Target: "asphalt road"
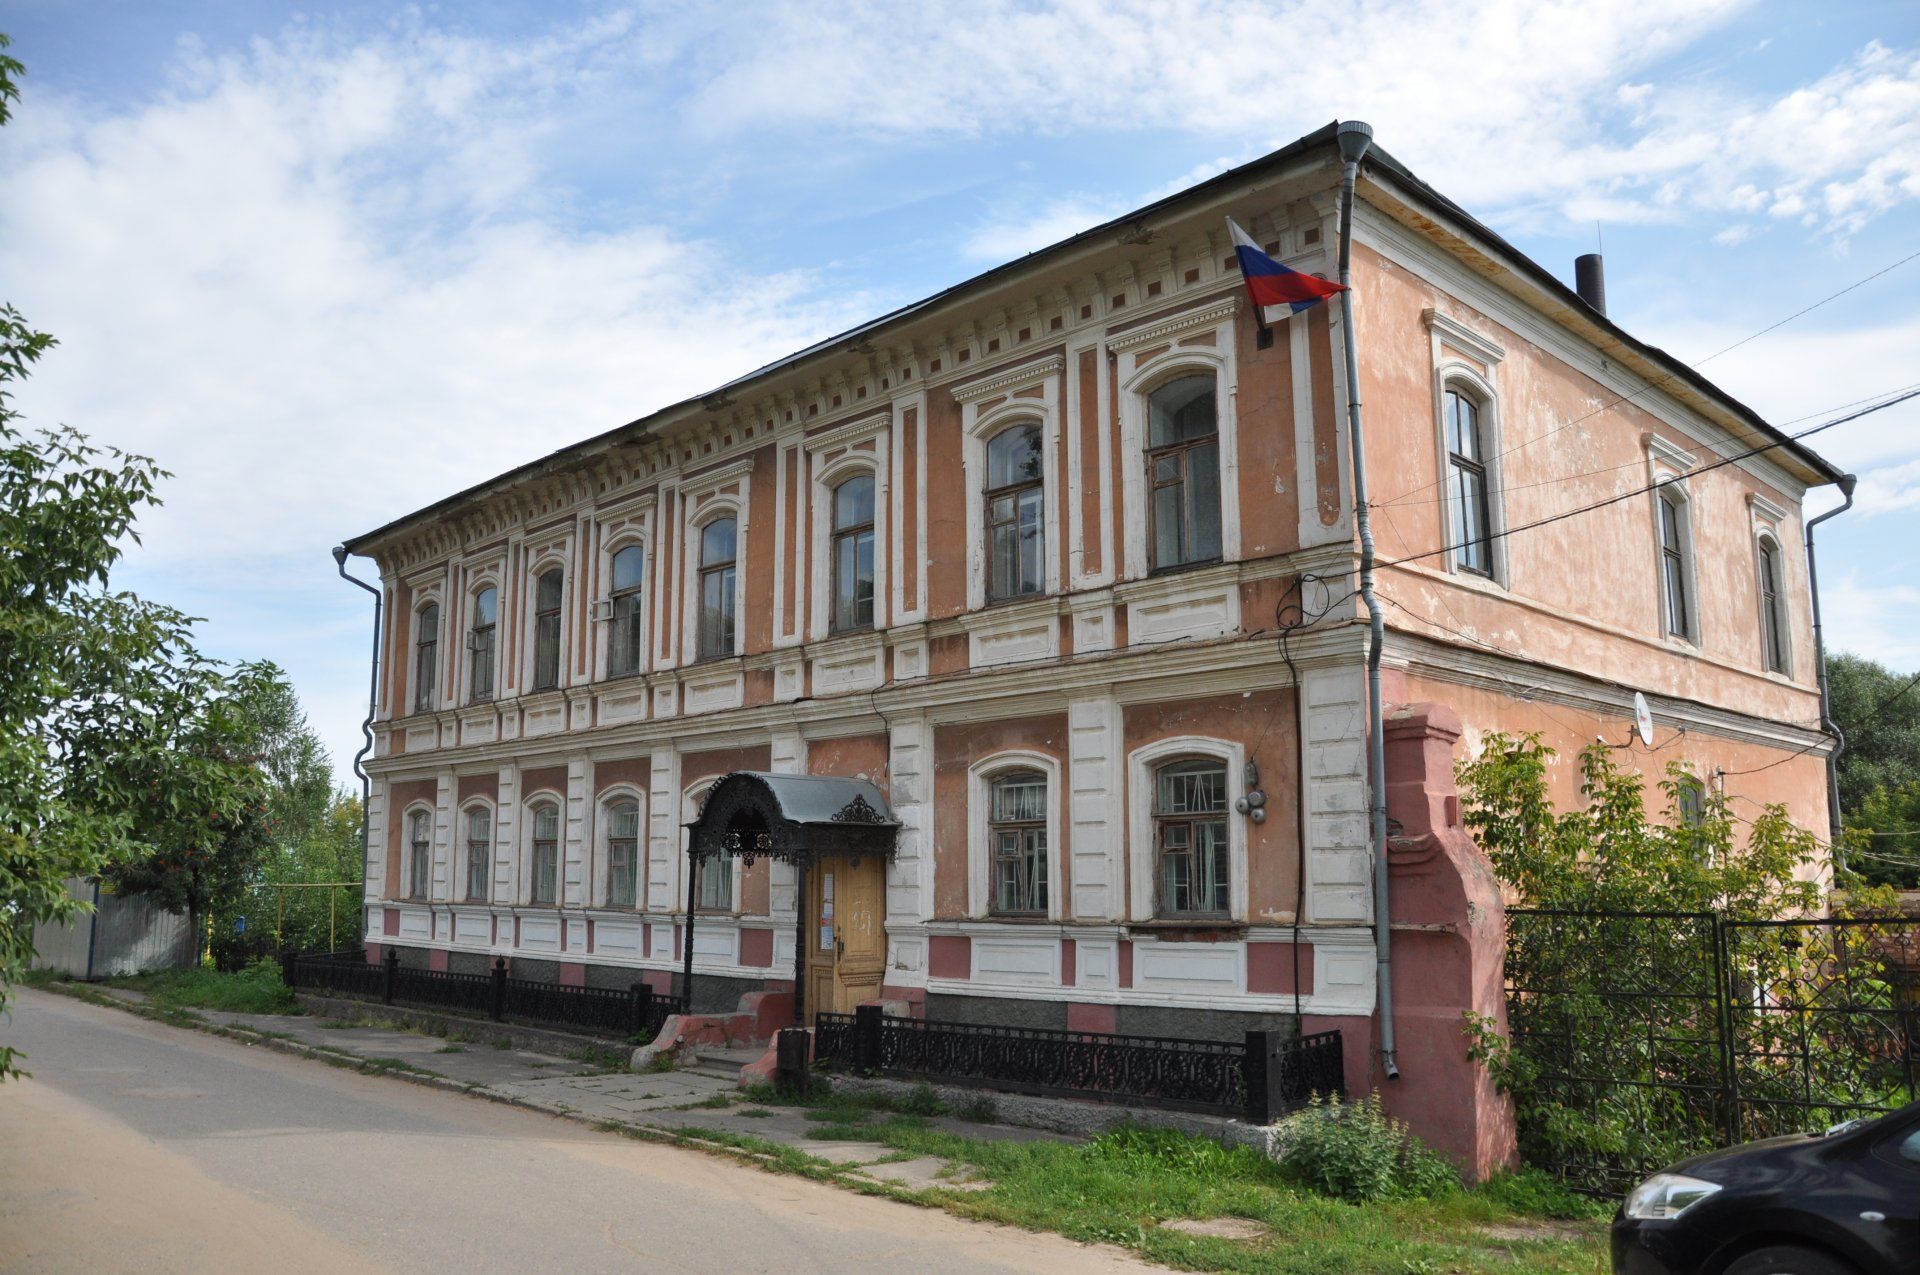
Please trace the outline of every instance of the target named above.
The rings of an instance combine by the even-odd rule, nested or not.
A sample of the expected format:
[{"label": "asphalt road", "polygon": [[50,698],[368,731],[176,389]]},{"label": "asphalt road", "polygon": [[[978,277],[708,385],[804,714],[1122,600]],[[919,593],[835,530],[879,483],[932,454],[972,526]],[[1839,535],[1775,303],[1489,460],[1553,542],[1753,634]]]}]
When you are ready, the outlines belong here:
[{"label": "asphalt road", "polygon": [[765,1172],[697,1152],[643,1143],[521,1110],[247,1046],[24,988],[0,1033],[26,1054],[30,1080],[0,1083],[0,1272],[167,1272],[556,1271],[816,1272],[1113,1271],[1146,1269],[1123,1255]]}]

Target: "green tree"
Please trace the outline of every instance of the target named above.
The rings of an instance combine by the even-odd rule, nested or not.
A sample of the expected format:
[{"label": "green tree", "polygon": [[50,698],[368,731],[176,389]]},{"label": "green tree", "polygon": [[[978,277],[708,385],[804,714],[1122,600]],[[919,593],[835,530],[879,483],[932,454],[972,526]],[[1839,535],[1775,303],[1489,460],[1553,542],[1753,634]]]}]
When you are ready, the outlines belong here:
[{"label": "green tree", "polygon": [[1847,741],[1837,764],[1847,863],[1867,882],[1909,889],[1920,887],[1920,684],[1912,674],[1899,674],[1863,657],[1841,654],[1829,661],[1832,713]]},{"label": "green tree", "polygon": [[1842,811],[1851,822],[1870,794],[1878,790],[1893,792],[1920,784],[1920,685],[1914,684],[1914,674],[1898,674],[1876,662],[1850,654],[1836,654],[1828,662],[1832,716],[1845,735],[1846,743],[1837,765]]},{"label": "green tree", "polygon": [[[158,813],[172,819],[202,801],[210,774],[196,759],[181,756],[178,745],[226,682],[219,669],[195,650],[189,616],[107,587],[110,571],[165,474],[148,458],[99,447],[71,428],[27,431],[13,405],[13,389],[54,344],[10,306],[0,305],[0,1011],[32,956],[35,924],[69,919],[83,909],[66,891],[67,879],[89,877],[134,852],[147,821]],[[0,35],[0,125],[10,119],[23,70]],[[17,1073],[17,1054],[0,1044],[0,1080]]]}]

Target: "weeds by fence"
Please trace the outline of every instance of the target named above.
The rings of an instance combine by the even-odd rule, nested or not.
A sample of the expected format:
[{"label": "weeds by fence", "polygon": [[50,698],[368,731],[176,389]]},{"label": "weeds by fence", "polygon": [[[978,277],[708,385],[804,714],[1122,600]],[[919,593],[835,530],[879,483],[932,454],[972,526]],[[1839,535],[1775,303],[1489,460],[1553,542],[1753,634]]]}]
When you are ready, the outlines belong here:
[{"label": "weeds by fence", "polygon": [[1508,914],[1507,976],[1508,1042],[1499,1042],[1481,1026],[1480,1047],[1516,1102],[1522,1158],[1581,1189],[1619,1194],[1651,1170],[1699,1151],[1752,1138],[1816,1128],[1914,1101],[1920,1022],[1920,920],[1911,918],[1731,920],[1708,913],[1512,909]]}]

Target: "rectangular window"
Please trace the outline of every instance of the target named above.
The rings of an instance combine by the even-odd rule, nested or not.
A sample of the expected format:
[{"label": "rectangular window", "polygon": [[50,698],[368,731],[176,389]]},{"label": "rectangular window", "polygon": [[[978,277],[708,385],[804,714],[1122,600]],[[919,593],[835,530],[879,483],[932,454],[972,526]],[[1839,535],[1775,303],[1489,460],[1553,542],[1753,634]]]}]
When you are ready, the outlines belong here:
[{"label": "rectangular window", "polygon": [[700,531],[699,616],[697,639],[697,658],[704,659],[734,655],[736,647],[735,615],[736,583],[737,524],[732,518],[720,518],[706,524]]},{"label": "rectangular window", "polygon": [[872,627],[874,621],[875,551],[874,509],[875,483],[871,476],[859,475],[843,481],[833,490],[832,597],[830,628],[835,633]]},{"label": "rectangular window", "polygon": [[993,911],[997,914],[1044,916],[1048,911],[1047,782],[1044,774],[1021,772],[996,779],[992,786],[989,831],[993,879]]},{"label": "rectangular window", "polygon": [[533,821],[533,861],[532,902],[536,904],[554,904],[557,898],[558,854],[558,808],[552,805],[543,805],[535,809]]},{"label": "rectangular window", "polygon": [[1172,917],[1225,917],[1231,905],[1225,766],[1213,761],[1175,762],[1161,768],[1156,775],[1154,816],[1156,847],[1160,865],[1160,914]]},{"label": "rectangular window", "polygon": [[1222,553],[1219,451],[1214,377],[1210,375],[1188,375],[1167,383],[1149,395],[1147,449],[1149,545],[1153,570],[1218,560]]},{"label": "rectangular window", "polygon": [[469,902],[484,902],[488,899],[492,867],[491,814],[484,808],[475,808],[468,813],[467,844],[467,897]]},{"label": "rectangular window", "polygon": [[608,843],[609,853],[608,904],[615,907],[634,907],[637,903],[639,824],[638,803],[620,803],[610,810]]},{"label": "rectangular window", "polygon": [[1045,591],[1044,536],[1044,469],[1042,431],[1038,425],[1022,424],[1003,429],[988,442],[986,456],[987,599],[1000,601]]},{"label": "rectangular window", "polygon": [[560,664],[563,581],[562,572],[556,568],[539,575],[536,592],[533,690],[553,689],[558,686]]},{"label": "rectangular window", "polygon": [[413,813],[410,820],[409,875],[409,898],[423,901],[428,895],[431,864],[431,818],[425,811]]},{"label": "rectangular window", "polygon": [[1759,549],[1759,558],[1763,637],[1763,654],[1768,672],[1788,673],[1784,595],[1781,585],[1782,574],[1779,549],[1770,541],[1762,540]]},{"label": "rectangular window", "polygon": [[418,612],[414,677],[414,712],[423,712],[432,710],[437,693],[437,665],[438,605],[429,605]]},{"label": "rectangular window", "polygon": [[730,857],[716,855],[698,859],[698,879],[696,891],[696,906],[700,911],[731,912],[733,903],[732,877],[733,862]]},{"label": "rectangular window", "polygon": [[626,676],[639,672],[642,651],[641,606],[644,560],[644,551],[639,545],[629,545],[613,555],[611,563],[611,593],[608,674],[614,677]]},{"label": "rectangular window", "polygon": [[1450,539],[1456,569],[1488,576],[1493,574],[1489,483],[1480,431],[1479,405],[1451,389],[1444,395],[1449,469]]},{"label": "rectangular window", "polygon": [[467,643],[470,661],[470,700],[483,701],[493,698],[495,686],[495,669],[497,602],[497,590],[489,586],[474,595],[472,626],[468,634]]},{"label": "rectangular window", "polygon": [[1692,607],[1688,577],[1684,519],[1686,514],[1678,497],[1662,494],[1658,499],[1663,598],[1667,634],[1690,640],[1692,633]]}]

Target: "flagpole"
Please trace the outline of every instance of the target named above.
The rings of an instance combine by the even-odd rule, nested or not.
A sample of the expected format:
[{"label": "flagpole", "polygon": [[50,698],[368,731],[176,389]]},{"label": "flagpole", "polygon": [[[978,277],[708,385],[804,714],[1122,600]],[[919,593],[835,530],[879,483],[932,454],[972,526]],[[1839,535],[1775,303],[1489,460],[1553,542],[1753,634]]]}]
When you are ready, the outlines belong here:
[{"label": "flagpole", "polygon": [[1360,594],[1369,615],[1367,669],[1370,838],[1373,852],[1373,899],[1380,1057],[1386,1079],[1398,1080],[1391,957],[1382,685],[1380,667],[1384,637],[1384,614],[1374,588],[1375,548],[1370,519],[1351,274],[1352,222],[1358,166],[1370,146],[1373,131],[1365,122],[1342,121],[1335,134],[1343,162],[1338,256],[1339,282],[1345,290],[1340,300],[1357,532],[1360,543]]}]

